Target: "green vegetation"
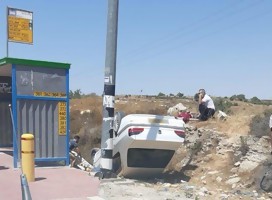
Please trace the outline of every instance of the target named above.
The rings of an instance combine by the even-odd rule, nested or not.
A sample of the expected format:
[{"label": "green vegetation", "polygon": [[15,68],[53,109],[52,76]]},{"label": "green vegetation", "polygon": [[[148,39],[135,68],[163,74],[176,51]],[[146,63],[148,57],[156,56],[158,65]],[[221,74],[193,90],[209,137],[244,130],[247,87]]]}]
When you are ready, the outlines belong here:
[{"label": "green vegetation", "polygon": [[263,113],[254,117],[253,118],[250,124],[250,131],[249,133],[258,137],[261,137],[269,134],[270,133],[269,126],[269,120],[271,113],[272,115],[272,111],[270,108]]},{"label": "green vegetation", "polygon": [[234,100],[247,102],[247,99],[246,99],[244,94],[240,94],[238,95],[234,95],[230,97],[230,100],[233,101]]},{"label": "green vegetation", "polygon": [[181,98],[185,95],[184,94],[179,92],[176,96],[180,98]]},{"label": "green vegetation", "polygon": [[245,156],[249,150],[249,147],[247,143],[247,138],[243,136],[240,136],[241,146],[240,147],[240,151],[241,151],[243,156]]},{"label": "green vegetation", "polygon": [[72,99],[80,99],[82,97],[82,93],[80,89],[75,90],[74,93],[71,89],[69,92],[69,98]]},{"label": "green vegetation", "polygon": [[162,98],[169,97],[173,97],[171,98],[175,97],[180,98],[184,97],[184,94],[180,92],[175,95],[176,94],[171,93],[168,95],[165,94],[161,92],[156,96],[159,97],[164,97]]},{"label": "green vegetation", "polygon": [[250,99],[250,102],[254,104],[262,104],[262,102],[258,97],[254,96],[254,97]]},{"label": "green vegetation", "polygon": [[228,114],[232,113],[231,112],[230,108],[233,106],[238,106],[238,103],[233,103],[226,99],[224,98],[218,97],[214,99],[214,103],[216,108],[216,110],[220,110]]},{"label": "green vegetation", "polygon": [[245,95],[244,94],[240,94],[238,95],[234,95],[229,98],[231,101],[235,101],[233,100],[238,101],[249,102],[253,104],[262,105],[271,105],[272,103],[270,100],[261,100],[257,97],[255,96],[250,99],[246,99]]},{"label": "green vegetation", "polygon": [[97,96],[96,93],[84,94],[82,93],[80,89],[75,90],[74,93],[71,89],[69,92],[69,98],[72,99],[80,99],[86,97],[93,97]]},{"label": "green vegetation", "polygon": [[[102,127],[102,98],[94,93],[86,95],[82,93],[80,89],[79,89],[72,92],[71,90],[69,94],[72,99],[71,104],[75,104],[80,107],[83,107],[77,110],[71,110],[70,117],[70,122],[71,138],[75,133],[81,136],[80,144],[83,156],[89,161],[90,156],[90,149],[95,147],[99,147],[101,138]],[[151,96],[145,95],[140,96],[143,98],[150,99],[151,101],[140,101],[136,100],[138,103],[131,107],[131,103],[125,104],[116,104],[116,111],[122,111],[128,114],[134,113],[153,114],[157,114],[164,115],[167,111],[166,107],[158,106],[158,104],[150,103],[154,99],[167,100],[170,106],[176,104],[179,100],[179,98],[187,98],[181,93],[176,94],[178,95],[173,96],[169,96],[164,94],[160,92],[158,95]],[[257,135],[255,136],[261,137],[270,133],[269,126],[268,127],[269,118],[272,113],[272,109],[266,111],[260,115],[255,116],[250,124],[250,134]],[[237,100],[233,101],[225,97],[213,97],[217,112],[219,110],[231,115],[231,106],[238,106]],[[261,101],[256,96],[247,101],[248,103],[263,104],[271,104],[271,100]],[[242,147],[244,153],[246,153],[247,147],[246,138],[241,138]],[[82,98],[92,96],[87,101],[89,106],[81,105]],[[244,95],[236,95],[235,98],[244,101]],[[86,109],[90,110],[89,112],[81,113],[82,108]],[[136,97],[129,94],[124,96],[127,98]],[[80,101],[75,99],[81,99]],[[189,99],[193,100],[192,98]]]},{"label": "green vegetation", "polygon": [[165,97],[166,95],[164,93],[160,92],[158,95],[158,97]]}]

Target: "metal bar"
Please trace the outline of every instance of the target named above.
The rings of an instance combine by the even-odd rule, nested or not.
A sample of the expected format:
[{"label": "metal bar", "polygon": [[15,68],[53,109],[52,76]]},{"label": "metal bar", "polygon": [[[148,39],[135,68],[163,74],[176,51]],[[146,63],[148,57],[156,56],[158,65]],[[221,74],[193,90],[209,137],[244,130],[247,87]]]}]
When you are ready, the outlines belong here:
[{"label": "metal bar", "polygon": [[21,174],[20,177],[21,182],[22,198],[24,200],[32,200],[31,194],[30,191],[26,177],[24,174]]},{"label": "metal bar", "polygon": [[6,42],[6,57],[9,57],[9,43],[8,36],[9,32],[8,27],[9,29],[8,24],[8,15],[9,7],[7,7],[6,14],[6,18],[7,22],[6,20],[7,26],[6,35],[7,33]]},{"label": "metal bar", "polygon": [[16,80],[16,65],[12,64],[12,108],[13,124],[14,124],[13,131],[13,154],[14,160],[13,158],[14,163],[13,163],[15,168],[17,168],[18,156],[18,144],[17,127],[17,97]]},{"label": "metal bar", "polygon": [[36,162],[50,161],[48,162],[53,161],[61,161],[65,160],[65,162],[67,158],[65,157],[56,157],[52,158],[48,157],[49,158],[35,158],[35,162],[38,161]]},{"label": "metal bar", "polygon": [[66,69],[66,92],[67,96],[66,101],[66,165],[69,165],[70,163],[69,147],[70,131],[69,132],[70,128],[70,118],[69,111],[70,113],[69,108],[69,69]]},{"label": "metal bar", "polygon": [[21,99],[34,100],[42,100],[57,101],[66,101],[67,99],[67,97],[63,98],[51,97],[40,97],[36,96],[24,95],[19,95],[18,94],[17,99]]}]

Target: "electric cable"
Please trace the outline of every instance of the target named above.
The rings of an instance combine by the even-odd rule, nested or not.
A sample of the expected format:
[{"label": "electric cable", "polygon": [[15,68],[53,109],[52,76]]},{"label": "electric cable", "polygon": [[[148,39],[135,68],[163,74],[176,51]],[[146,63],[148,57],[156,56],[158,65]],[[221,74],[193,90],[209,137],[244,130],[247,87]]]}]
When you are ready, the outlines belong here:
[{"label": "electric cable", "polygon": [[[258,5],[262,4],[264,1],[265,0],[260,0],[262,1],[255,2],[251,4],[250,4],[243,8],[232,12],[215,19],[208,25],[210,25],[217,22],[221,22],[222,19],[238,14],[242,14],[240,13],[246,11],[249,9]],[[176,43],[177,39],[181,37],[182,36],[187,35],[193,33],[198,30],[203,30],[203,27],[207,27],[207,25],[203,24],[202,25],[195,28],[189,31],[185,32],[187,34],[181,33],[180,33],[175,36],[168,37],[165,41],[161,41],[160,43],[154,44],[152,45],[155,46],[163,46],[161,45],[167,42],[169,44],[170,41],[175,40]],[[140,52],[139,51],[134,54],[133,55],[134,59],[136,55],[144,54],[143,53],[148,49],[147,47],[143,49],[145,50],[144,52],[142,48]],[[122,62],[118,64],[123,64],[123,62]],[[202,36],[201,37],[202,39]]]}]

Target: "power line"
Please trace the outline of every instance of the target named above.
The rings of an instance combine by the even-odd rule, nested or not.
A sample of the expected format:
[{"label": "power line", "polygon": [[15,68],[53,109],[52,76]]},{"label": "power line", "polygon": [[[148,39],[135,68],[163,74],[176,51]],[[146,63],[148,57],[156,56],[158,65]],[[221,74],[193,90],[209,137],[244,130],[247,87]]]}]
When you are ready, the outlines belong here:
[{"label": "power line", "polygon": [[230,25],[222,29],[219,29],[215,31],[209,33],[201,36],[197,38],[190,40],[174,47],[169,48],[165,50],[159,52],[150,56],[147,56],[142,59],[139,59],[134,62],[133,63],[133,64],[141,62],[152,59],[152,58],[157,57],[161,55],[166,54],[172,52],[172,51],[182,47],[186,46],[195,42],[211,36],[217,33],[222,32],[229,29],[252,20],[259,18],[263,16],[271,13],[272,11],[271,9],[260,14],[247,18],[236,23]]},{"label": "power line", "polygon": [[135,49],[125,55],[125,56],[132,55],[130,54],[136,55],[134,54],[143,51],[141,50],[151,45],[157,46],[158,45],[158,41],[162,42],[164,40],[168,41],[168,39],[170,39],[174,36],[172,35],[177,35],[187,29],[195,26],[204,21],[208,20],[215,15],[220,14],[224,11],[230,9],[244,1],[245,0],[238,0],[240,1],[235,1],[235,2],[228,5],[218,10],[203,17],[192,23],[185,26],[183,26],[179,28],[175,31],[166,35],[160,37],[150,42],[148,42],[143,45],[142,46]]},{"label": "power line", "polygon": [[[148,47],[148,42],[145,46],[145,48],[138,48],[138,52],[137,50],[136,53],[133,54],[133,57],[135,57],[135,55],[139,55],[144,53],[148,48],[149,50],[153,47],[157,47],[161,46],[166,43],[169,44],[169,42],[177,39],[181,37],[181,36],[188,35],[202,29],[204,27],[206,27],[213,24],[217,22],[221,22],[223,18],[224,19],[237,14],[242,14],[240,13],[246,11],[249,9],[263,3],[264,1],[265,0],[260,0],[262,1],[255,2],[244,7],[240,9],[233,11],[222,16],[218,18],[213,19],[212,21],[208,21],[209,23],[208,25],[204,24],[201,24],[195,28],[187,31],[188,32],[181,32],[185,30],[183,28],[183,30],[169,36],[159,40],[159,42],[154,43],[155,39],[149,46],[149,48]],[[211,15],[210,15],[203,18],[201,19],[209,19]],[[193,25],[198,23],[194,23],[187,27],[192,27]],[[226,9],[226,6],[225,9],[221,9],[217,11],[219,12]],[[231,6],[229,4],[229,6],[227,8]],[[204,20],[199,20],[202,21]]]}]

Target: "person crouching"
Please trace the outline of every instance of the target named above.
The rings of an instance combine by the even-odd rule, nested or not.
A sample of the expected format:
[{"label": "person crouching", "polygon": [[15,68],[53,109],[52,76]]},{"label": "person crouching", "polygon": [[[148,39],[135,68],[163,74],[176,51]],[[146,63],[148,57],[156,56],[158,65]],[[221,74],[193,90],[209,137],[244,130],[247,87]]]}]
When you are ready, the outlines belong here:
[{"label": "person crouching", "polygon": [[212,117],[214,117],[213,116],[215,112],[215,106],[213,101],[209,95],[207,95],[204,89],[199,89],[198,96],[199,111],[200,115],[199,115],[198,119],[202,121],[205,121]]}]

